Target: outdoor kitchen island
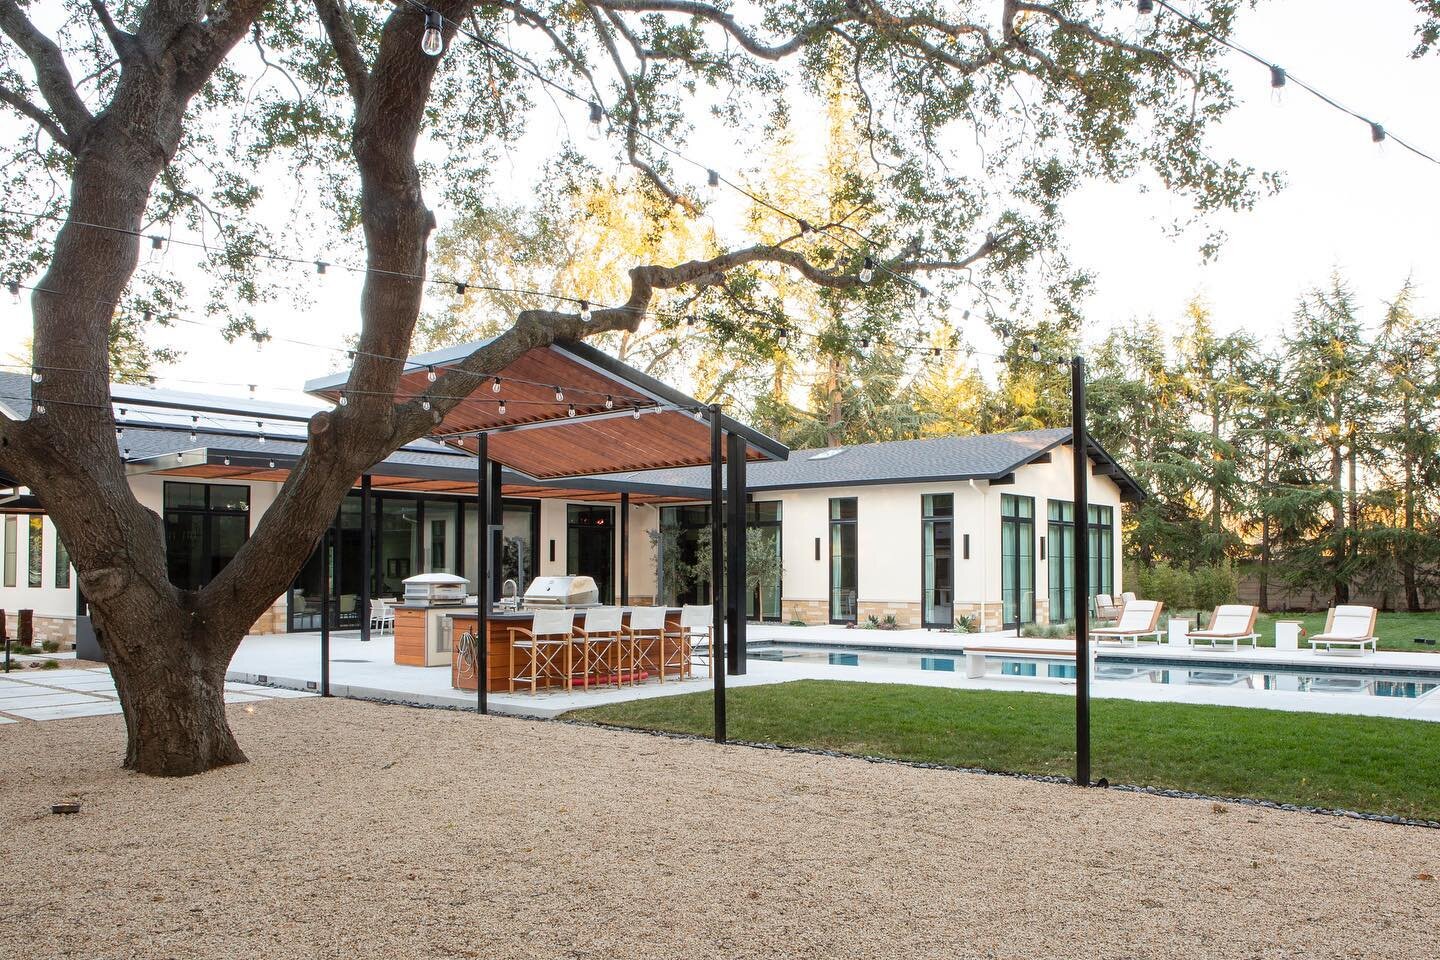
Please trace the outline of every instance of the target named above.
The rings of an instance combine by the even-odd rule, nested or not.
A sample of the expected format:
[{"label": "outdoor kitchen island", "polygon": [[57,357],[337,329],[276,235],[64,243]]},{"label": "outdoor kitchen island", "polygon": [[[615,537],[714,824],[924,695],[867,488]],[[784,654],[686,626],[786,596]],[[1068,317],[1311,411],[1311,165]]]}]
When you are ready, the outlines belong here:
[{"label": "outdoor kitchen island", "polygon": [[[494,610],[487,617],[488,689],[491,693],[509,691],[511,639],[511,627],[531,628],[534,615],[533,610]],[[462,690],[475,691],[477,686],[474,666],[470,659],[461,655],[463,635],[475,633],[477,618],[473,610],[452,610],[447,619],[451,626],[451,648],[456,652],[451,664],[452,687]],[[648,652],[642,652],[638,668],[651,680],[659,677],[659,645],[652,645]],[[666,632],[679,632],[681,610],[672,607],[666,611]],[[552,688],[563,687],[564,679],[560,671],[554,671],[542,679],[542,685]],[[575,610],[577,628],[583,624],[584,609]],[[622,608],[622,621],[628,625],[631,608]],[[690,661],[691,651],[686,648],[683,659]],[[675,677],[674,667],[666,679]],[[517,652],[517,665],[521,655]]]}]

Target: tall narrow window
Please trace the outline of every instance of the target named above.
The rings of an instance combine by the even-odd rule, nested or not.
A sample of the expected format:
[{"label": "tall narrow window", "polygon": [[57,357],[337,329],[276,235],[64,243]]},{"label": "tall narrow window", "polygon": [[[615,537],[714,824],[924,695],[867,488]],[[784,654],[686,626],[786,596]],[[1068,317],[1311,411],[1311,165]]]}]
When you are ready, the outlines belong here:
[{"label": "tall narrow window", "polygon": [[1034,501],[1031,497],[1003,494],[1001,505],[1002,610],[1004,627],[1010,630],[1035,621],[1034,561]]},{"label": "tall narrow window", "polygon": [[754,578],[754,586],[747,591],[746,616],[752,619],[776,621],[780,620],[783,583],[782,570],[782,505],[780,501],[760,501],[747,504],[747,579]]},{"label": "tall narrow window", "polygon": [[1089,509],[1089,576],[1091,595],[1097,593],[1114,594],[1114,544],[1113,507],[1106,505],[1092,505]]},{"label": "tall narrow window", "polygon": [[164,495],[167,565],[171,583],[183,589],[197,589],[209,583],[239,550],[249,535],[249,487],[241,485],[168,482],[164,486]]},{"label": "tall narrow window", "polygon": [[954,624],[953,594],[954,582],[954,545],[953,494],[928,494],[922,496],[922,617],[924,627],[950,629]]},{"label": "tall narrow window", "polygon": [[830,498],[830,622],[835,623],[855,623],[858,615],[858,568],[857,545],[858,508],[856,498]]},{"label": "tall narrow window", "polygon": [[68,589],[71,584],[71,562],[68,550],[59,536],[57,529],[54,544],[54,586],[58,589]]},{"label": "tall narrow window", "polygon": [[7,516],[4,520],[4,544],[3,548],[4,576],[3,583],[5,587],[15,587],[17,583],[17,547],[18,525],[16,516]]},{"label": "tall narrow window", "polygon": [[1074,618],[1074,578],[1075,534],[1072,502],[1049,500],[1048,505],[1048,584],[1050,619],[1052,623]]},{"label": "tall narrow window", "polygon": [[28,561],[27,572],[27,583],[30,588],[40,588],[43,583],[42,575],[43,561],[43,517],[39,515],[32,515],[28,519],[27,557]]}]

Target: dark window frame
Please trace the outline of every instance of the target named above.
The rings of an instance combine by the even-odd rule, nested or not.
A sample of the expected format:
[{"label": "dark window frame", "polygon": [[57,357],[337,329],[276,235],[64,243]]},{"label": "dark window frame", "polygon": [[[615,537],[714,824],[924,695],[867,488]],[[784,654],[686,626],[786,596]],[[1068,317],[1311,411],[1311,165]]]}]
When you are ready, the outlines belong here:
[{"label": "dark window frame", "polygon": [[[859,587],[858,546],[858,496],[834,497],[828,499],[829,535],[829,566],[827,573],[828,606],[827,610],[829,622],[833,624],[847,624],[858,623]],[[835,546],[837,529],[846,526],[853,527],[856,546],[854,561],[855,581],[853,586],[854,600],[852,617],[836,617],[835,570],[836,557]],[[836,516],[836,506],[848,501],[854,505],[853,515],[849,518]]]},{"label": "dark window frame", "polygon": [[[247,484],[228,484],[187,481],[165,481],[162,490],[162,509],[167,539],[167,574],[173,583],[172,559],[168,555],[169,537],[173,516],[201,517],[201,553],[207,564],[214,564],[214,535],[215,521],[225,519],[244,518],[244,529],[241,543],[247,542],[251,532],[251,509],[253,489]],[[201,487],[204,492],[204,506],[197,507],[186,504],[171,506],[169,502],[169,493],[173,487]],[[221,490],[242,491],[245,504],[245,509],[212,507],[212,491]],[[215,572],[202,571],[199,583],[194,585],[175,584],[182,589],[198,589],[208,584]]]}]

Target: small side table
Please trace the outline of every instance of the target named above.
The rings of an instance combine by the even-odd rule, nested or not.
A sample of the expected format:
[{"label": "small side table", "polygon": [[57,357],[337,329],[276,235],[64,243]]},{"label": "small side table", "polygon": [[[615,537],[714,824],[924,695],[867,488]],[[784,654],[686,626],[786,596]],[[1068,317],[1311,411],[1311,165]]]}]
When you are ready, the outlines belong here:
[{"label": "small side table", "polygon": [[1191,629],[1191,620],[1172,617],[1168,622],[1168,644],[1179,646],[1189,646],[1190,642],[1187,636]]},{"label": "small side table", "polygon": [[1299,638],[1303,625],[1300,621],[1282,620],[1275,623],[1275,650],[1299,650]]}]

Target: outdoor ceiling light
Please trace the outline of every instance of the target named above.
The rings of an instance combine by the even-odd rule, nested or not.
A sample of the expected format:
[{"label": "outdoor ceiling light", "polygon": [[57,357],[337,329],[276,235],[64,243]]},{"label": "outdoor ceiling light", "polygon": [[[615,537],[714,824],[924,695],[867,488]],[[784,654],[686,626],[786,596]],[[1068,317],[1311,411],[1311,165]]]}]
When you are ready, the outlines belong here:
[{"label": "outdoor ceiling light", "polygon": [[443,21],[440,13],[432,8],[426,8],[424,12],[425,23],[421,41],[422,52],[433,57],[437,57],[443,52],[444,46],[443,36],[441,32]]}]

